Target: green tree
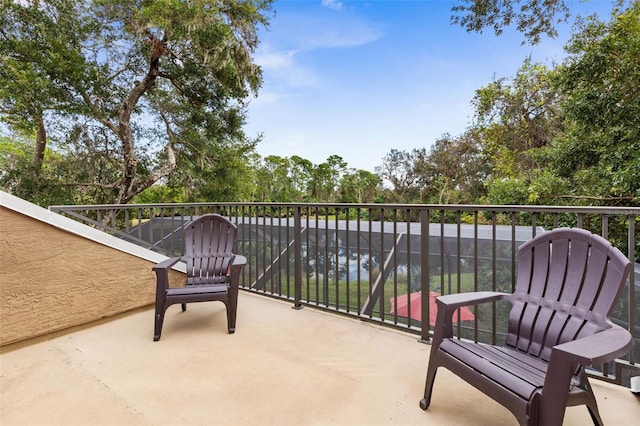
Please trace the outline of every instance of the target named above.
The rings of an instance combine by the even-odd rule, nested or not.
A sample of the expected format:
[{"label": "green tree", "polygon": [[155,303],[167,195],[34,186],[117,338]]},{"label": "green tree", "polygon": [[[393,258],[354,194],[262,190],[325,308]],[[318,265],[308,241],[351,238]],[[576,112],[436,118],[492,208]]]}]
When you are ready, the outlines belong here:
[{"label": "green tree", "polygon": [[5,137],[0,137],[0,187],[9,192],[21,198],[28,199],[37,204],[45,206],[56,204],[70,204],[91,202],[86,197],[86,188],[76,188],[64,184],[75,172],[75,158],[65,154],[46,149],[43,153],[43,163],[39,166],[34,164],[33,160],[35,148],[30,141]]},{"label": "green tree", "polygon": [[330,202],[336,202],[339,194],[339,184],[347,168],[347,164],[341,156],[337,155],[332,155],[327,158],[326,163],[328,167],[328,174],[325,186],[326,196],[325,201]]},{"label": "green tree", "polygon": [[304,179],[308,178],[307,195],[307,201],[314,202],[336,202],[339,195],[339,186],[340,180],[347,168],[347,163],[338,155],[330,155],[325,162],[314,165],[310,162],[296,158],[294,168],[296,176],[296,180],[300,178]]},{"label": "green tree", "polygon": [[[49,137],[63,150],[78,158],[77,173],[67,184],[98,189],[99,202],[126,203],[143,190],[180,169],[181,177],[173,179],[188,186],[196,184],[202,174],[229,188],[235,181],[227,181],[241,157],[250,154],[256,142],[247,139],[242,130],[246,100],[251,92],[257,92],[261,82],[261,70],[253,63],[252,55],[258,43],[257,28],[267,23],[272,0],[232,0],[179,2],[170,0],[145,1],[113,0],[60,0],[53,2],[25,2],[3,1],[0,5],[0,98],[0,116],[12,129],[34,131],[41,127],[47,131],[40,140]],[[24,83],[26,90],[15,90]]]},{"label": "green tree", "polygon": [[474,127],[482,140],[484,149],[491,161],[493,178],[526,178],[530,171],[537,167],[531,155],[537,149],[548,145],[561,131],[561,116],[558,95],[551,78],[552,72],[543,65],[532,63],[528,58],[512,79],[501,78],[494,81],[487,86],[477,90],[472,102],[476,112]]},{"label": "green tree", "polygon": [[135,198],[131,201],[136,204],[174,203],[184,203],[184,191],[180,188],[172,188],[164,184],[155,184],[134,197]]},{"label": "green tree", "polygon": [[501,78],[494,81],[487,86],[477,90],[472,102],[476,111],[473,134],[480,140],[486,174],[485,184],[487,195],[487,202],[494,204],[554,204],[557,200],[557,191],[563,191],[567,186],[566,179],[560,178],[547,170],[548,160],[544,154],[556,139],[565,133],[564,113],[561,103],[563,99],[554,82],[555,71],[526,59],[521,67],[513,78]]},{"label": "green tree", "polygon": [[400,151],[393,148],[382,160],[382,164],[376,168],[376,173],[380,176],[381,180],[391,186],[386,192],[385,199],[390,202],[410,203],[421,202],[423,193],[428,188],[429,178],[433,174],[429,171],[432,166],[429,162],[427,152],[425,148],[408,151]]},{"label": "green tree", "polygon": [[313,202],[327,202],[333,188],[333,184],[331,178],[332,173],[329,164],[324,163],[313,166],[312,176],[308,201]]},{"label": "green tree", "polygon": [[301,198],[295,201],[306,201],[308,198],[311,191],[311,187],[313,178],[313,170],[314,166],[312,162],[299,156],[294,155],[290,158],[291,162],[291,183]]},{"label": "green tree", "polygon": [[470,130],[455,138],[447,134],[438,139],[432,147],[428,156],[428,161],[430,165],[430,173],[428,193],[429,197],[428,202],[444,204],[466,204],[475,203],[485,192],[482,184],[488,173],[487,161],[478,137],[478,132]]},{"label": "green tree", "polygon": [[565,62],[557,69],[557,82],[559,90],[564,94],[563,111],[565,115],[567,131],[541,157],[549,163],[556,175],[568,179],[573,190],[565,196],[591,204],[607,204],[638,205],[640,201],[640,128],[637,121],[640,115],[640,4],[636,0],[627,10],[616,10],[611,22],[605,24],[592,18],[582,22],[566,49],[569,55]]},{"label": "green tree", "polygon": [[339,188],[340,195],[339,202],[346,203],[371,203],[375,201],[381,182],[380,178],[374,173],[364,170],[348,169],[341,178]]},{"label": "green tree", "polygon": [[518,31],[524,34],[526,41],[533,45],[540,42],[542,36],[547,36],[553,38],[557,37],[556,23],[567,22],[570,17],[569,9],[565,0],[516,0],[512,1],[492,0],[460,0],[458,5],[452,8],[453,15],[451,19],[452,23],[462,26],[469,32],[481,32],[486,28],[492,28],[496,35],[500,35],[505,28],[515,24]]},{"label": "green tree", "polygon": [[290,176],[290,167],[291,163],[289,159],[285,157],[273,156],[266,156],[263,161],[263,165],[261,171],[261,178],[265,180],[259,182],[261,186],[265,187],[265,196],[262,201],[293,202],[295,197],[293,193],[293,189]]}]

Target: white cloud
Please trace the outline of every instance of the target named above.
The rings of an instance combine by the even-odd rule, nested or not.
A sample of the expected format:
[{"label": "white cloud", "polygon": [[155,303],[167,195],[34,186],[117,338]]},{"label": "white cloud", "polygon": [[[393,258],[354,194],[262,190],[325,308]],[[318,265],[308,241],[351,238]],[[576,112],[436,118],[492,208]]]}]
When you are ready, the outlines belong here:
[{"label": "white cloud", "polygon": [[376,41],[381,37],[382,33],[378,28],[367,23],[359,21],[353,21],[347,26],[328,23],[322,27],[316,28],[316,31],[307,33],[301,40],[307,48],[311,49],[318,48],[334,48],[355,47],[367,44]]},{"label": "white cloud", "polygon": [[283,99],[288,98],[293,96],[288,93],[275,91],[261,90],[257,97],[251,97],[250,104],[254,110],[255,109],[265,106],[273,105],[279,103]]},{"label": "white cloud", "polygon": [[[255,56],[256,63],[260,65],[264,71],[265,91],[286,93],[302,87],[318,87],[321,83],[321,68],[307,60],[313,52],[320,49],[353,48],[373,42],[382,37],[383,31],[380,25],[347,13],[337,15],[332,13],[321,13],[313,15],[287,14],[278,16],[272,24],[271,29],[262,35],[262,42]],[[325,0],[325,6],[340,4],[337,0]]]},{"label": "white cloud", "polygon": [[294,22],[288,22],[289,40],[295,42],[300,50],[311,50],[319,48],[341,48],[361,46],[375,41],[381,38],[383,34],[382,25],[348,14],[323,14],[312,17],[297,17]]},{"label": "white cloud", "polygon": [[255,58],[256,63],[262,67],[264,71],[266,80],[276,81],[281,85],[292,87],[313,86],[317,84],[317,77],[313,71],[303,66],[297,61],[295,57],[298,52],[294,50],[273,51],[268,47],[264,47],[257,52]]},{"label": "white cloud", "polygon": [[302,51],[307,51],[319,48],[348,47],[354,47],[373,42],[382,37],[384,28],[380,24],[351,13],[343,13],[337,14],[320,10],[313,14],[285,13],[276,16],[270,25],[270,29],[261,35],[261,40],[269,42],[272,46],[276,46],[280,49],[288,49]]},{"label": "white cloud", "polygon": [[290,67],[293,63],[293,57],[295,53],[293,50],[276,52],[268,51],[268,47],[264,49],[260,49],[255,58],[256,62],[265,69],[278,69]]},{"label": "white cloud", "polygon": [[333,0],[322,0],[322,6],[335,10],[341,10],[343,6],[343,3],[339,1]]}]

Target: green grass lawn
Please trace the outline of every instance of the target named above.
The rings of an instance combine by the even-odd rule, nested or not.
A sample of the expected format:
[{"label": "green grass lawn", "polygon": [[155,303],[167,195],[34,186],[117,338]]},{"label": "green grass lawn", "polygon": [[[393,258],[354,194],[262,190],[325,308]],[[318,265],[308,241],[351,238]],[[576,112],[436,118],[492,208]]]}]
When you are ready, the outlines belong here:
[{"label": "green grass lawn", "polygon": [[[326,283],[326,291],[322,281],[318,282],[315,278],[310,277],[308,281],[303,277],[302,299],[307,302],[323,305],[335,306],[337,300],[340,307],[345,310],[348,302],[349,311],[360,311],[364,306],[367,300],[373,293],[372,282],[361,280],[359,288],[356,280],[349,281],[343,280],[328,279]],[[407,295],[408,291],[407,281],[399,278],[395,283],[391,276],[383,285],[381,290],[381,297],[384,302],[384,312],[388,315],[391,309],[390,297]],[[474,278],[473,273],[462,273],[460,277],[460,286],[461,292],[474,291]],[[449,277],[444,276],[444,291],[441,291],[441,278],[438,274],[432,277],[430,290],[445,294],[449,293],[448,289]],[[457,274],[451,274],[451,293],[457,293]],[[376,299],[374,311],[380,311],[380,299]]]}]

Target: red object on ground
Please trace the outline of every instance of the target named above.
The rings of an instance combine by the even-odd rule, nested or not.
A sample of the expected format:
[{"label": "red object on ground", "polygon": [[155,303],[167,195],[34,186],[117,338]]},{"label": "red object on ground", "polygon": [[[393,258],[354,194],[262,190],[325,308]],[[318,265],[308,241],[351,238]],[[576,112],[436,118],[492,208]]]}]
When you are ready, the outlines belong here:
[{"label": "red object on ground", "polygon": [[[390,313],[393,314],[397,311],[397,315],[407,317],[408,315],[410,304],[411,318],[417,321],[421,321],[422,317],[421,302],[421,292],[414,292],[407,295],[400,295],[396,298],[390,297],[391,307]],[[437,313],[436,297],[440,296],[439,292],[429,291],[429,321],[432,326],[435,325]],[[455,312],[453,316],[453,323],[457,323],[458,319],[462,321],[471,321],[475,319],[474,315],[468,307],[462,307]]]}]

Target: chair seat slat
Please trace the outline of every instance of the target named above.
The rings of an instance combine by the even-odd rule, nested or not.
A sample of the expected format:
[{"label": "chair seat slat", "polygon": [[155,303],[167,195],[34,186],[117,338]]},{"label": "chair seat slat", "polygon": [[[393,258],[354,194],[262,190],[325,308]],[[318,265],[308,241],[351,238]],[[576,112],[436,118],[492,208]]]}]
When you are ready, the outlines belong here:
[{"label": "chair seat slat", "polygon": [[[525,400],[529,399],[540,385],[538,376],[525,369],[521,363],[517,369],[507,367],[513,367],[513,364],[520,364],[514,359],[512,365],[505,364],[499,361],[505,361],[502,357],[491,351],[484,351],[477,347],[482,345],[466,345],[465,342],[455,339],[448,339],[442,342],[440,348],[484,376],[497,383],[505,387]],[[518,373],[525,376],[525,378],[518,375]]]},{"label": "chair seat slat", "polygon": [[192,285],[187,287],[173,288],[170,289],[166,292],[170,295],[190,295],[210,293],[223,293],[227,291],[227,286],[223,284],[215,284],[213,285]]}]

